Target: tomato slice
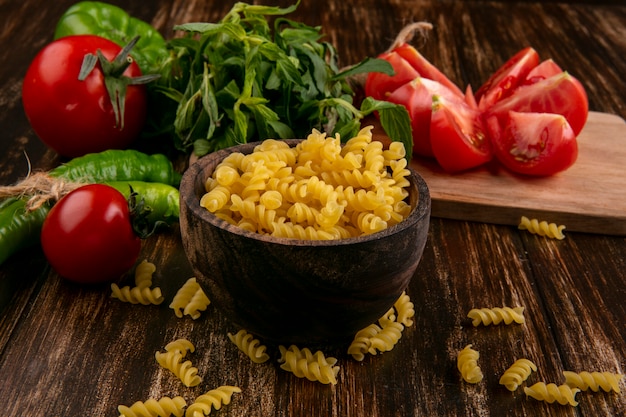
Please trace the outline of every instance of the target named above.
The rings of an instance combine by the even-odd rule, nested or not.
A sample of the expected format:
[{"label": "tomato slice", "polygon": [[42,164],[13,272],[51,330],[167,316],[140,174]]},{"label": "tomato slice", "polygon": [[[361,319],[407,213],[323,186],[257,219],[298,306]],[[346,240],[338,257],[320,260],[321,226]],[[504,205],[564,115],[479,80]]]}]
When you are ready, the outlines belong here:
[{"label": "tomato slice", "polygon": [[531,47],[526,47],[517,53],[506,62],[494,73],[489,78],[476,92],[475,96],[480,108],[484,110],[490,107],[499,101],[511,95],[516,88],[525,80],[529,72],[539,64],[539,54]]},{"label": "tomato slice", "polygon": [[368,73],[365,84],[365,94],[368,96],[378,100],[386,100],[389,95],[395,90],[404,84],[413,80],[419,75],[411,65],[397,53],[393,52],[384,53],[378,56],[379,59],[384,59],[390,63],[394,70],[395,74],[390,76],[383,73],[375,72]]},{"label": "tomato slice", "polygon": [[530,71],[521,85],[529,85],[538,82],[555,75],[562,73],[563,71],[560,66],[551,59],[546,59]]},{"label": "tomato slice", "polygon": [[432,149],[436,159],[440,166],[449,173],[455,173],[479,166],[491,160],[493,156],[492,151],[479,110],[472,107],[463,101],[455,103],[451,103],[436,95],[433,101],[433,110],[430,129]]},{"label": "tomato slice", "polygon": [[463,93],[456,84],[452,81],[413,47],[407,43],[403,43],[392,50],[405,59],[417,72],[420,76],[437,82],[443,85],[459,96],[463,96]]},{"label": "tomato slice", "polygon": [[523,113],[510,111],[503,122],[494,117],[487,120],[486,125],[490,135],[495,155],[502,164],[512,171],[521,174],[535,176],[549,176],[565,170],[577,161],[578,147],[575,133],[564,116],[558,114],[544,113]]},{"label": "tomato slice", "polygon": [[560,114],[565,117],[576,135],[580,133],[586,122],[588,115],[588,100],[584,87],[577,79],[565,71],[530,85],[521,86],[517,88],[514,94],[498,102],[484,112],[485,119],[494,116],[500,119],[506,118],[510,111],[521,112],[548,113]]}]

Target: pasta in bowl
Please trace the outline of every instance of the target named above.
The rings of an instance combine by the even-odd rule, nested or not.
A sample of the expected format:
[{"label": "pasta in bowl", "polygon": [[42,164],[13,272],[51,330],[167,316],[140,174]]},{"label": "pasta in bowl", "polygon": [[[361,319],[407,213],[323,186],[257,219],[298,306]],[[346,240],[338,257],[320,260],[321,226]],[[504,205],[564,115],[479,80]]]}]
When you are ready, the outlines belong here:
[{"label": "pasta in bowl", "polygon": [[342,146],[337,138],[327,138],[316,130],[305,140],[270,140],[236,146],[207,155],[190,166],[183,176],[180,187],[181,203],[180,221],[182,241],[190,264],[212,303],[235,324],[269,343],[335,344],[349,340],[358,331],[381,317],[394,303],[407,287],[417,268],[427,239],[431,205],[429,190],[423,178],[407,166],[403,151],[394,144],[382,150],[382,143],[372,140],[368,129],[363,129],[360,134]]}]

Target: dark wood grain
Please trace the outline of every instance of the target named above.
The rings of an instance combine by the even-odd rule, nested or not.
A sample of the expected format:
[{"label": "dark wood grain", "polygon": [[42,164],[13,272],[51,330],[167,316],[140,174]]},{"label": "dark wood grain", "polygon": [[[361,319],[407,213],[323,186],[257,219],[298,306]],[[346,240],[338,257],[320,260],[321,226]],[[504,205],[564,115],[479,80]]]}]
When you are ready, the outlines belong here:
[{"label": "dark wood grain", "polygon": [[[167,306],[176,290],[192,275],[176,227],[145,242],[140,256],[157,264],[154,282],[162,287],[167,300],[160,306],[130,305],[111,298],[108,286],[82,287],[63,281],[47,265],[38,247],[19,253],[0,267],[0,407],[4,415],[117,416],[117,405],[182,394],[190,403],[197,395],[223,384],[239,385],[244,392],[234,395],[232,403],[214,414],[224,416],[346,416],[626,416],[626,387],[622,381],[622,393],[579,393],[577,408],[527,399],[521,390],[512,394],[498,384],[499,374],[517,358],[528,357],[540,367],[529,381],[562,382],[562,370],[626,372],[626,238],[569,232],[564,241],[548,240],[511,227],[433,218],[422,260],[408,290],[416,306],[415,321],[392,351],[355,362],[340,348],[326,353],[339,358],[340,369],[337,386],[326,386],[298,378],[279,369],[275,360],[259,365],[251,363],[228,341],[227,332],[238,331],[221,312],[212,306],[198,320],[178,319]],[[303,1],[294,17],[310,25],[321,25],[347,65],[386,50],[403,24],[423,20],[435,24],[428,38],[414,42],[424,55],[460,85],[477,87],[505,60],[525,45],[533,45],[544,59],[550,57],[585,83],[591,110],[626,116],[626,35],[626,8],[622,2],[587,3],[403,0]],[[28,174],[27,155],[34,169],[46,170],[61,160],[42,145],[31,130],[21,108],[20,82],[33,55],[51,39],[54,23],[72,1],[0,0],[0,109],[0,184],[11,184]],[[171,37],[173,25],[190,21],[217,21],[235,2],[115,0],[115,4],[148,21]],[[154,361],[154,353],[179,336],[197,345],[190,358],[205,379],[199,387],[187,389]],[[466,316],[470,308],[523,304],[527,320],[524,325],[472,327]],[[476,385],[463,384],[455,365],[456,353],[469,342],[480,352],[485,381]],[[268,1],[263,4],[288,5],[288,1]]]}]

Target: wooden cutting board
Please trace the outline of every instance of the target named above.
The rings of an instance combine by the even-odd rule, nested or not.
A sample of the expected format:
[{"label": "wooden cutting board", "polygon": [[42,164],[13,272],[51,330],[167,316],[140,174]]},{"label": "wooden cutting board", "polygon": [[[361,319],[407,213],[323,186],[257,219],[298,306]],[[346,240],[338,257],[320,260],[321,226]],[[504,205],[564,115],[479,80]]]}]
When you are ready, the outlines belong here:
[{"label": "wooden cutting board", "polygon": [[626,123],[620,116],[590,111],[587,123],[578,138],[579,146],[578,160],[571,168],[554,176],[543,178],[524,177],[512,174],[496,163],[467,172],[453,175],[445,173],[434,161],[420,158],[413,158],[411,165],[427,182],[432,197],[432,216],[436,217],[510,225],[519,225],[521,215],[566,226],[565,232],[570,231],[626,236]]}]

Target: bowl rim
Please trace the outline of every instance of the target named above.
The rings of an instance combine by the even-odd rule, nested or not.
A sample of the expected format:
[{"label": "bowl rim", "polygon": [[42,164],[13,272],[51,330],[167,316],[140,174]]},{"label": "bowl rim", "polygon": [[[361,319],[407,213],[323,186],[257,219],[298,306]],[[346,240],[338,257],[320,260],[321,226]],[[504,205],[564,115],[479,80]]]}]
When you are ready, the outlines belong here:
[{"label": "bowl rim", "polygon": [[[196,191],[197,178],[208,164],[215,163],[215,167],[227,156],[235,152],[249,153],[264,141],[255,141],[236,145],[213,152],[199,158],[191,164],[183,174],[179,188],[181,206],[186,206],[194,215],[216,227],[222,230],[230,232],[248,239],[280,245],[309,247],[324,246],[341,246],[378,240],[407,229],[416,224],[431,213],[431,198],[428,186],[424,178],[414,169],[408,165],[409,174],[408,178],[411,183],[415,183],[418,190],[417,204],[408,216],[399,223],[378,232],[364,235],[331,240],[302,239],[279,237],[250,231],[228,222],[218,217],[213,213],[200,205],[200,197]],[[287,143],[291,148],[305,139],[275,139]],[[207,180],[203,177],[202,184]],[[207,175],[211,175],[212,171]]]}]

